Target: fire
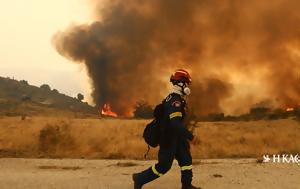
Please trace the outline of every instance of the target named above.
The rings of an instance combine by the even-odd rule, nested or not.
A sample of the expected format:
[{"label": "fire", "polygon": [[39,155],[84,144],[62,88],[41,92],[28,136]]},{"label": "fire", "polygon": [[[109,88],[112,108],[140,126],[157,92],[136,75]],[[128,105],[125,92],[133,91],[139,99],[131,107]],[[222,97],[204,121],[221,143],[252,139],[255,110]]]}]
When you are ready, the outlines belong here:
[{"label": "fire", "polygon": [[290,107],[289,107],[285,109],[287,110],[285,111],[289,112],[294,111],[294,108]]},{"label": "fire", "polygon": [[101,114],[105,116],[115,117],[119,116],[114,112],[112,110],[110,104],[106,103],[106,105],[105,103],[102,109]]}]

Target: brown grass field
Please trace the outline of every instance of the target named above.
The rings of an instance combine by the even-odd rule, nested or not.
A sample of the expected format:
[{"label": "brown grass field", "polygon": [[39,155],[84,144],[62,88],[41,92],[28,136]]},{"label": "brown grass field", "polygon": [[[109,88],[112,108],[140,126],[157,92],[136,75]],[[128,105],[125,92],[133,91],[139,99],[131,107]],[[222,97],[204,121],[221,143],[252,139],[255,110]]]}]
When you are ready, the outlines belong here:
[{"label": "brown grass field", "polygon": [[[147,147],[143,140],[142,135],[143,129],[148,120],[99,119],[82,119],[58,117],[30,117],[23,120],[19,117],[2,117],[0,120],[0,157],[52,158],[76,158],[99,159],[138,159],[142,160]],[[275,154],[279,153],[300,154],[300,123],[292,119],[285,119],[287,120],[236,122],[199,122],[194,132],[200,140],[196,145],[192,145],[192,153],[194,158],[261,158],[263,154]],[[150,150],[149,159],[155,159],[157,149]]]}]

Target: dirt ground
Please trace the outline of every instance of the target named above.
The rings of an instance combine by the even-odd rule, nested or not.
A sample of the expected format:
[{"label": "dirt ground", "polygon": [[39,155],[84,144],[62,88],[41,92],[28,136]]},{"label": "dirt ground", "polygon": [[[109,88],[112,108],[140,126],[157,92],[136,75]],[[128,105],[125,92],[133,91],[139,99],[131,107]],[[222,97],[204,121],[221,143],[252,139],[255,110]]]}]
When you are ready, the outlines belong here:
[{"label": "dirt ground", "polygon": [[[0,188],[3,189],[96,189],[129,189],[133,188],[131,177],[132,173],[142,170],[152,165],[155,161],[116,160],[95,160],[73,159],[26,159],[4,158],[0,160]],[[194,183],[200,186],[204,189],[283,189],[300,189],[300,165],[292,164],[256,163],[256,159],[210,159],[208,160],[194,160]],[[171,171],[162,177],[143,187],[146,189],[180,189],[180,170],[175,160]]]}]

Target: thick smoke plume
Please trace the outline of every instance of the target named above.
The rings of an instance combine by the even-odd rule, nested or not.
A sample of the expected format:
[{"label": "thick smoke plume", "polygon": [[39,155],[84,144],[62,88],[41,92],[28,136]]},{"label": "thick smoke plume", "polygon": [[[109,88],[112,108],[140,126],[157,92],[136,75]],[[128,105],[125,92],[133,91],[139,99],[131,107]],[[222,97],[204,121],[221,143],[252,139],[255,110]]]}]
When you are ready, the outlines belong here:
[{"label": "thick smoke plume", "polygon": [[96,9],[95,21],[89,24],[73,26],[65,31],[56,33],[53,41],[59,53],[79,63],[85,63],[94,88],[92,96],[98,107],[109,102],[114,111],[121,115],[129,115],[135,103],[140,100],[145,100],[152,104],[158,103],[168,92],[168,79],[173,70],[184,67],[190,71],[193,79],[192,92],[189,101],[196,113],[202,114],[221,111],[228,113],[241,114],[257,103],[268,101],[268,106],[278,107],[293,106],[300,103],[300,0],[280,0],[268,1],[254,0],[250,1],[230,0],[153,0],[149,1],[133,0],[114,0],[94,2],[94,6],[101,7]]}]

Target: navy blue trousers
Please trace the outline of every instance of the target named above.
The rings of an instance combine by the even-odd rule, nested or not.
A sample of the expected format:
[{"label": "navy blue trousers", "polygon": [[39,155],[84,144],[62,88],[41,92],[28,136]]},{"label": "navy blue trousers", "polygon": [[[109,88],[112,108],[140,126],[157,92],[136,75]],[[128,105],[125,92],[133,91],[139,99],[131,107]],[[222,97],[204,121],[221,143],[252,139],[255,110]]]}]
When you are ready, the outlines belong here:
[{"label": "navy blue trousers", "polygon": [[188,141],[180,141],[175,145],[170,146],[172,147],[164,148],[160,147],[158,154],[158,163],[157,163],[151,167],[137,174],[137,183],[142,186],[143,185],[156,179],[163,175],[169,171],[172,165],[174,158],[178,161],[178,163],[181,168],[181,179],[182,185],[190,185],[192,181],[192,159],[190,151],[190,149]]}]

